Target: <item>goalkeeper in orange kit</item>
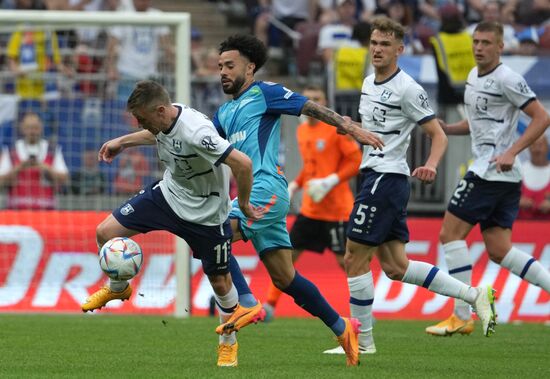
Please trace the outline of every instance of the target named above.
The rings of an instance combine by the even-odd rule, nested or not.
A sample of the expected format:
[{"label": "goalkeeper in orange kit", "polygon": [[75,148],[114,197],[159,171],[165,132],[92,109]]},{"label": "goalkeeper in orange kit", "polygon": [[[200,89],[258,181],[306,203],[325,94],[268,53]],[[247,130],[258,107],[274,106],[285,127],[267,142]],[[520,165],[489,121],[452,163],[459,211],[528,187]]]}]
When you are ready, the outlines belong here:
[{"label": "goalkeeper in orange kit", "polygon": [[[297,140],[304,167],[288,187],[290,199],[298,189],[303,189],[302,206],[289,235],[293,246],[293,261],[295,262],[304,250],[322,253],[327,248],[334,252],[339,264],[343,268],[343,258],[345,251],[347,220],[352,209],[354,199],[348,183],[349,179],[357,175],[362,155],[359,145],[350,137],[338,134],[336,128],[308,116],[307,120],[299,125],[297,131]],[[264,307],[266,311],[266,322],[273,317],[275,307],[282,292],[271,283]],[[327,101],[324,91],[318,87],[310,86],[305,88],[302,94],[314,102],[326,106]]]}]

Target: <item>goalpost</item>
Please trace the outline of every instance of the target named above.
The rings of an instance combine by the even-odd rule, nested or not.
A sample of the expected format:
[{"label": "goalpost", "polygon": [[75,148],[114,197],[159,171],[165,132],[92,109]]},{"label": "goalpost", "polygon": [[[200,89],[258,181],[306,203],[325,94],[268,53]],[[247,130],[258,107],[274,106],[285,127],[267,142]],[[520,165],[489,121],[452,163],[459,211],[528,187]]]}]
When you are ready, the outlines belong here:
[{"label": "goalpost", "polygon": [[[96,193],[84,193],[85,187],[80,188],[73,182],[67,183],[57,195],[57,211],[5,211],[6,193],[0,194],[0,311],[71,311],[92,283],[98,280],[98,272],[93,267],[91,240],[95,237],[93,224],[131,195],[113,187],[120,170],[114,161],[112,167],[101,165],[100,169],[105,177],[105,187]],[[97,150],[103,141],[131,130],[131,120],[124,112],[123,101],[113,99],[108,90],[113,84],[102,67],[96,72],[80,72],[64,78],[60,73],[43,72],[44,83],[53,79],[58,85],[55,98],[26,99],[0,92],[0,108],[19,107],[0,119],[0,148],[8,148],[17,138],[17,114],[21,115],[23,103],[27,110],[38,111],[44,118],[45,138],[61,146],[69,173],[81,169],[84,175],[95,169],[86,167],[85,150]],[[51,32],[86,27],[97,27],[107,31],[112,27],[125,26],[161,28],[168,27],[174,44],[175,58],[173,65],[159,64],[158,77],[172,94],[174,101],[190,104],[190,14],[183,13],[29,11],[0,11],[0,31],[6,41],[20,24]],[[145,314],[159,304],[148,298],[152,294],[164,294],[165,305],[172,302],[175,317],[188,317],[190,308],[190,283],[191,273],[189,248],[184,241],[164,236],[135,237],[142,244],[149,271],[138,275],[139,289],[134,291],[135,304],[144,303]],[[142,152],[143,164],[150,169],[143,175],[143,182],[160,177],[157,159],[152,152]],[[16,79],[5,64],[0,74],[1,89],[10,88],[13,94]],[[75,63],[79,53],[74,48],[60,46],[64,60]],[[105,49],[91,49],[92,60],[100,61],[105,58]],[[127,304],[118,304],[110,308],[115,312]],[[172,253],[171,263],[161,252]],[[147,287],[147,280],[157,281],[154,286]],[[139,305],[133,305],[129,310],[139,312]],[[148,248],[160,254],[148,256]],[[88,91],[82,91],[84,82],[88,83]],[[1,54],[6,55],[7,47],[1,47]],[[16,244],[17,248],[8,248],[9,244]],[[30,263],[24,259],[33,259]]]}]

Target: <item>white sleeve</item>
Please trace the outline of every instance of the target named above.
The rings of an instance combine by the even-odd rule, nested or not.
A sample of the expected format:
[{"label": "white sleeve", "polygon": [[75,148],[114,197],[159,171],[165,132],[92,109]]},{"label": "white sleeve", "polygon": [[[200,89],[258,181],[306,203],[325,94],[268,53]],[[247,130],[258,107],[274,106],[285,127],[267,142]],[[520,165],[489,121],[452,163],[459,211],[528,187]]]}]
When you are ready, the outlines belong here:
[{"label": "white sleeve", "polygon": [[0,175],[5,175],[9,172],[10,172],[13,166],[11,160],[9,152],[9,150],[7,147],[3,147],[2,150],[0,157]]},{"label": "white sleeve", "polygon": [[55,150],[54,158],[53,163],[53,167],[57,172],[62,173],[68,173],[68,169],[63,156],[62,151],[60,146],[57,146]]},{"label": "white sleeve", "polygon": [[536,98],[535,94],[530,88],[522,76],[512,71],[511,71],[503,78],[502,85],[502,91],[507,99],[513,104],[520,109],[532,100]]},{"label": "white sleeve", "polygon": [[432,118],[436,116],[430,105],[427,93],[419,84],[413,82],[406,90],[402,98],[402,110],[405,115],[415,122],[420,123],[424,121]]},{"label": "white sleeve", "polygon": [[222,162],[232,149],[231,145],[228,141],[221,137],[211,121],[204,114],[190,108],[185,117],[187,123],[191,132],[190,144],[198,155],[205,159],[212,164],[218,165]]}]

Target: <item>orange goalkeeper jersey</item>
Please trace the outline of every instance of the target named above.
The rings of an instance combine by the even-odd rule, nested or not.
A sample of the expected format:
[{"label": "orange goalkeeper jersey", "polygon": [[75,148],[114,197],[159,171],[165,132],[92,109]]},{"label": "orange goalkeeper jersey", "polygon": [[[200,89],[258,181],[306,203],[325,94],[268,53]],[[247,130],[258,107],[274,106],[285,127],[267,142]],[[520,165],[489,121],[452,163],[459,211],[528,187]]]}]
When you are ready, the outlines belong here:
[{"label": "orange goalkeeper jersey", "polygon": [[[353,207],[353,195],[347,181],[358,173],[362,155],[358,144],[349,136],[337,134],[335,127],[319,121],[314,126],[305,121],[297,127],[297,139],[304,166],[295,180],[303,192],[302,206],[300,213],[307,217],[317,220],[326,221],[342,221],[347,220]],[[307,193],[307,182],[312,179],[326,177],[334,173],[338,175],[340,182],[319,203],[315,203]]]}]

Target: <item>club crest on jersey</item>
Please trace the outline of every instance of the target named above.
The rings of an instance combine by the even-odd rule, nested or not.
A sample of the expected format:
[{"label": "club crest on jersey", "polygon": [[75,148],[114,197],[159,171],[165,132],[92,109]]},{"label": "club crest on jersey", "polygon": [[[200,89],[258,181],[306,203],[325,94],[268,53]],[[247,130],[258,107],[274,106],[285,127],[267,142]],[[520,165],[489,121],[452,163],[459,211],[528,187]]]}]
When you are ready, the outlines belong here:
[{"label": "club crest on jersey", "polygon": [[392,92],[388,90],[384,90],[380,96],[381,101],[388,101],[392,94]]},{"label": "club crest on jersey", "polygon": [[318,139],[316,142],[316,147],[318,151],[323,151],[325,148],[326,144],[325,140],[321,139]]},{"label": "club crest on jersey", "polygon": [[182,141],[180,140],[175,140],[175,139],[171,141],[173,141],[173,145],[174,149],[178,152],[181,152],[182,148]]},{"label": "club crest on jersey", "polygon": [[127,215],[134,212],[134,209],[131,204],[127,204],[123,206],[120,211],[122,215],[126,216]]},{"label": "club crest on jersey", "polygon": [[204,148],[210,151],[214,151],[216,148],[216,143],[213,142],[211,136],[206,136],[202,139],[201,143]]},{"label": "club crest on jersey", "polygon": [[492,79],[487,79],[484,84],[484,88],[487,89],[491,88],[494,82],[494,80]]}]

